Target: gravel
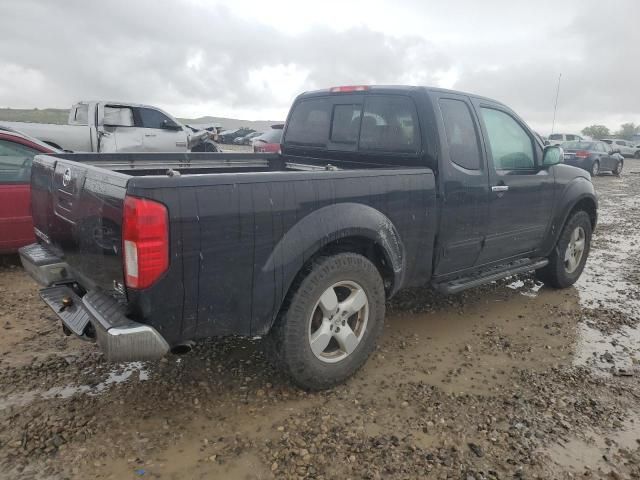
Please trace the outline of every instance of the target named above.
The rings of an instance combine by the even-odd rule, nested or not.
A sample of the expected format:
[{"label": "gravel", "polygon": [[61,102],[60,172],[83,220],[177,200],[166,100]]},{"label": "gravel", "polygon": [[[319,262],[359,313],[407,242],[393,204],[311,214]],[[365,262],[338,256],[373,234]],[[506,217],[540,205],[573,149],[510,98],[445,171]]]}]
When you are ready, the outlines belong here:
[{"label": "gravel", "polygon": [[52,314],[40,303],[36,288],[12,258],[4,259],[0,268],[0,465],[3,478],[263,478],[368,479],[447,478],[471,480],[517,478],[640,478],[640,386],[637,379],[640,299],[640,187],[628,173],[620,179],[608,176],[594,179],[601,201],[600,220],[586,272],[576,287],[561,292],[542,287],[532,275],[522,275],[446,298],[421,288],[402,292],[388,303],[388,318],[380,345],[366,366],[352,380],[328,392],[311,393],[299,390],[265,362],[259,341],[233,338],[202,342],[188,356],[171,356],[156,363],[107,364],[93,345],[62,334]]}]

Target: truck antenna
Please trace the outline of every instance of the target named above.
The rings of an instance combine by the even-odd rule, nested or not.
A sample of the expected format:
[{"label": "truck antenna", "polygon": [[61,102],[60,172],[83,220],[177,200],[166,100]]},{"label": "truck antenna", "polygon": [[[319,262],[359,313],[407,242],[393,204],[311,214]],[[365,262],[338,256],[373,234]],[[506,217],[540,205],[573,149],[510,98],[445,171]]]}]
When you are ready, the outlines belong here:
[{"label": "truck antenna", "polygon": [[559,95],[560,86],[561,78],[562,74],[560,73],[559,75],[556,94],[555,101],[553,119],[551,133],[552,135],[554,132],[555,124],[557,108]]}]

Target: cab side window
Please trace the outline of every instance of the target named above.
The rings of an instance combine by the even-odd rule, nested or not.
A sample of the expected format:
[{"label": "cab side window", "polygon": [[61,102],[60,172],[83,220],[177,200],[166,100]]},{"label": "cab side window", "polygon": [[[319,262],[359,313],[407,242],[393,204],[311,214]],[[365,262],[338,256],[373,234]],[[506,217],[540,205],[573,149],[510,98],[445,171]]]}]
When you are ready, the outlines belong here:
[{"label": "cab side window", "polygon": [[457,165],[468,170],[480,170],[481,167],[480,162],[481,157],[478,136],[470,110],[467,104],[463,101],[451,99],[441,99],[439,103],[445,128],[445,132],[449,149],[450,160]]},{"label": "cab side window", "polygon": [[160,129],[164,128],[166,122],[171,125],[175,123],[168,117],[162,113],[156,110],[148,108],[137,108],[138,112],[140,116],[141,125],[143,128],[147,128]]},{"label": "cab side window", "polygon": [[0,140],[0,183],[28,183],[30,179],[31,164],[34,156],[40,152],[23,145],[3,140]]},{"label": "cab side window", "polygon": [[123,127],[134,127],[134,121],[133,110],[129,107],[111,106],[104,106],[104,126]]},{"label": "cab side window", "polygon": [[514,118],[504,112],[492,108],[482,107],[481,113],[487,133],[494,166],[496,170],[529,170],[535,168],[535,159],[532,139]]}]

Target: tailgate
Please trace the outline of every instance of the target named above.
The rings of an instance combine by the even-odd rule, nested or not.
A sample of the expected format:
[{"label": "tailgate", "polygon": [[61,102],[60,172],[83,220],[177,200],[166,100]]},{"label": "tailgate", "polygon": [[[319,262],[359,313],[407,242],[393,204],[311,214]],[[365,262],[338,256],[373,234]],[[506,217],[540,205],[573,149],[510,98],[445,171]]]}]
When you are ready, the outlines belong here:
[{"label": "tailgate", "polygon": [[45,244],[69,265],[73,278],[77,279],[86,289],[99,287],[106,291],[114,289],[122,291],[123,277],[121,229],[123,206],[128,176],[90,165],[46,155],[39,155],[34,159],[31,178],[32,190],[32,209],[35,231],[40,243]]}]

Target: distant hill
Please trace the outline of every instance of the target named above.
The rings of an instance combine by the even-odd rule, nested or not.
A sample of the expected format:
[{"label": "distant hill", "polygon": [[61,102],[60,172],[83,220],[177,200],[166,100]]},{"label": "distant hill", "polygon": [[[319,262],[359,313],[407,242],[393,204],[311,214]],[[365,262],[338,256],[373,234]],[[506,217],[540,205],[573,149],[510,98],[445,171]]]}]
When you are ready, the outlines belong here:
[{"label": "distant hill", "polygon": [[278,124],[284,124],[283,120],[278,121],[262,120],[257,121],[243,120],[220,117],[206,116],[194,119],[177,118],[180,122],[191,125],[206,125],[215,124],[220,125],[225,129],[231,129],[243,127],[251,128],[257,131],[265,131],[270,129],[271,125]]},{"label": "distant hill", "polygon": [[67,124],[69,109],[22,109],[0,108],[0,121],[30,122],[37,123]]},{"label": "distant hill", "polygon": [[[0,121],[44,123],[61,124],[66,124],[69,110],[67,109],[24,109],[0,108]],[[258,131],[265,131],[269,129],[271,125],[285,122],[281,121],[255,121],[243,120],[220,117],[205,116],[193,119],[179,118],[180,122],[192,125],[202,125],[219,124],[225,129],[232,129],[242,127],[252,128]]]}]

